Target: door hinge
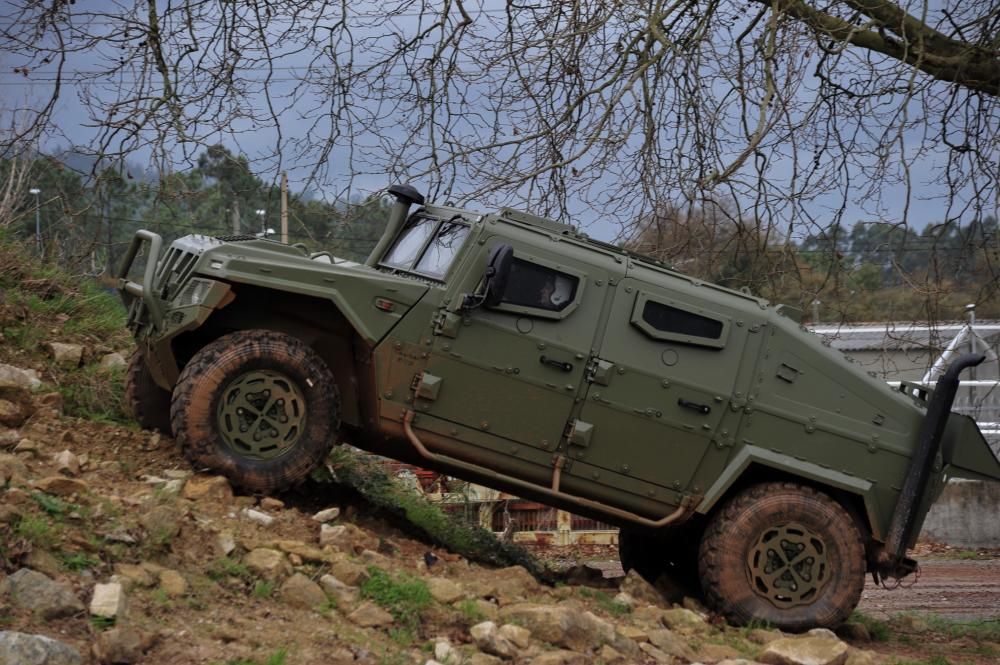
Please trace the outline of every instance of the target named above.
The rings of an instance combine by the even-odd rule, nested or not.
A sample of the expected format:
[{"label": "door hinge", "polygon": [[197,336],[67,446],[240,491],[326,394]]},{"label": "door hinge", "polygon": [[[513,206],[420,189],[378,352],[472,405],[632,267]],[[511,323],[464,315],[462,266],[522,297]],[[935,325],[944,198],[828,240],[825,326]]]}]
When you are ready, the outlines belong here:
[{"label": "door hinge", "polygon": [[605,386],[609,385],[612,377],[615,365],[611,362],[594,357],[592,357],[587,366],[585,376],[587,382]]},{"label": "door hinge", "polygon": [[462,317],[455,313],[445,310],[441,310],[435,317],[432,323],[432,334],[453,338],[457,338],[458,331],[462,323]]}]

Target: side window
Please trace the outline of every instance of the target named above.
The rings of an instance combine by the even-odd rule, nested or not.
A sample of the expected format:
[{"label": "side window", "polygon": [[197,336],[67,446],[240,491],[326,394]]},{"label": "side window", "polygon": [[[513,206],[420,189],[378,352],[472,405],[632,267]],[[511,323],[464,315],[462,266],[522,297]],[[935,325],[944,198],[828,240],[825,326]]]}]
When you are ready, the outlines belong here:
[{"label": "side window", "polygon": [[517,306],[544,310],[551,312],[561,312],[575,302],[580,278],[556,270],[515,258],[503,297],[502,303]]},{"label": "side window", "polygon": [[640,292],[637,297],[631,320],[631,323],[648,336],[654,339],[684,343],[715,348],[724,348],[729,330],[729,318],[693,305]]}]

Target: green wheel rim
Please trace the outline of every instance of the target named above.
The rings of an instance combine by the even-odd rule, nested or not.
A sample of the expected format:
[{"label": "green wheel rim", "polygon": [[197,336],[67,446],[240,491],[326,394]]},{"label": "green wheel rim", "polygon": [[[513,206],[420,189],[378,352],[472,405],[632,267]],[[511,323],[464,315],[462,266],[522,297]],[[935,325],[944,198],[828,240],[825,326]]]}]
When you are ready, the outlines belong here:
[{"label": "green wheel rim", "polygon": [[754,592],[779,608],[785,608],[810,604],[818,598],[821,590],[830,579],[831,573],[827,558],[827,545],[819,535],[799,524],[792,523],[767,529],[759,536],[747,554],[747,571]]},{"label": "green wheel rim", "polygon": [[304,430],[307,418],[305,397],[295,383],[282,373],[269,370],[254,370],[237,377],[224,388],[217,409],[217,420],[222,440],[230,450],[245,458],[268,460],[280,457],[293,449]]}]

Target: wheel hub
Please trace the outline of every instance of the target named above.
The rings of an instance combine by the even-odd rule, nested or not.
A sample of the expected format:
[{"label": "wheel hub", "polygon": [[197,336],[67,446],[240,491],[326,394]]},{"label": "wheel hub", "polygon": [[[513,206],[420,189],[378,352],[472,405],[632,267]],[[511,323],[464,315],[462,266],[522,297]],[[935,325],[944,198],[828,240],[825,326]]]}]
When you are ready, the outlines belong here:
[{"label": "wheel hub", "polygon": [[268,370],[254,370],[237,377],[223,391],[217,410],[217,419],[222,439],[230,449],[242,456],[257,459],[273,459],[286,453],[294,447],[304,428],[306,416],[305,398],[295,383],[279,372]]},{"label": "wheel hub", "polygon": [[810,604],[816,600],[820,591],[829,580],[830,572],[826,557],[827,546],[818,535],[800,524],[791,523],[786,525],[766,529],[751,547],[747,557],[747,570],[754,592],[779,608],[784,608]]}]

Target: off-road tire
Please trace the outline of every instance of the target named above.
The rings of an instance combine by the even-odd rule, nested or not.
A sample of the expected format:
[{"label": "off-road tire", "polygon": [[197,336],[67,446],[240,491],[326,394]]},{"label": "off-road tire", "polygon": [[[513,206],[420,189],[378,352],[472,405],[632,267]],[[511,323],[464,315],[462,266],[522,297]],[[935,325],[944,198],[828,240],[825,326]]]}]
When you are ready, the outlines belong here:
[{"label": "off-road tire", "polygon": [[[187,364],[181,374],[173,394],[171,418],[176,439],[184,455],[197,467],[207,467],[226,476],[235,485],[254,492],[268,493],[299,483],[324,460],[336,439],[340,423],[340,397],[332,372],[314,350],[293,336],[268,330],[248,330],[228,334],[205,346]],[[231,397],[246,376],[276,376],[293,394],[291,399],[304,415],[297,419],[295,440],[272,457],[262,457],[233,443],[233,436],[220,416],[220,409],[232,409]],[[276,448],[288,443],[272,436]],[[265,414],[258,417],[264,423]]]},{"label": "off-road tire", "polygon": [[155,429],[167,434],[171,433],[170,411],[171,407],[171,393],[155,383],[143,355],[137,348],[131,356],[124,379],[125,387],[124,398],[126,407],[133,418],[144,429]]},{"label": "off-road tire", "polygon": [[[818,627],[835,628],[846,620],[859,601],[865,580],[865,554],[861,535],[855,522],[843,507],[827,495],[808,487],[786,482],[754,485],[734,497],[711,518],[706,528],[700,547],[700,574],[707,603],[733,624],[744,625],[754,620],[766,622],[783,630],[796,632]],[[769,573],[764,575],[768,561],[775,562]]]}]

